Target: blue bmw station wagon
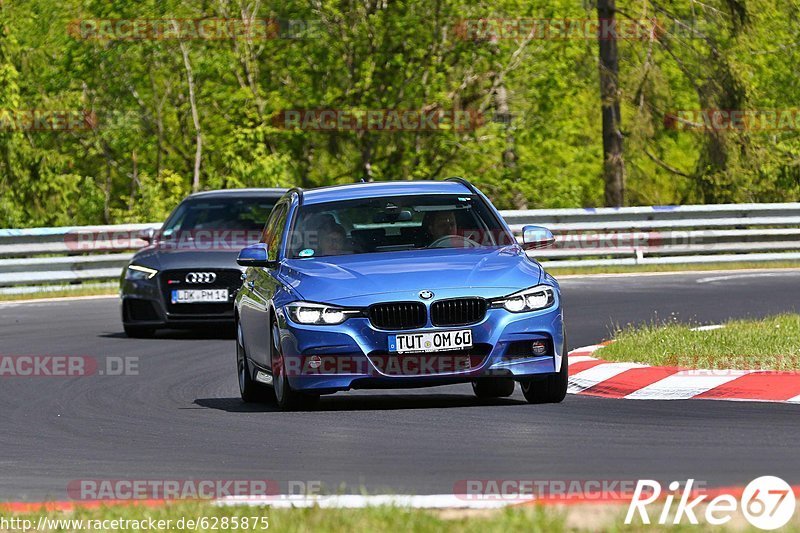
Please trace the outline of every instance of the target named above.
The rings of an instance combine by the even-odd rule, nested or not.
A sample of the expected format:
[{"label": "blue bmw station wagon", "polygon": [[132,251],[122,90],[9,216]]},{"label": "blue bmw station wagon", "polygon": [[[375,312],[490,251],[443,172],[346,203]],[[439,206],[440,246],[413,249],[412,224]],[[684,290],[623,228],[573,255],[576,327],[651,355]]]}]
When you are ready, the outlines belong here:
[{"label": "blue bmw station wagon", "polygon": [[241,396],[245,402],[275,400],[282,409],[300,409],[312,406],[319,396],[349,389],[418,387],[470,382],[478,398],[511,396],[517,381],[528,403],[562,402],[567,390],[567,356],[559,285],[525,250],[551,245],[554,240],[547,228],[524,226],[521,245],[488,199],[465,179],[453,178],[443,181],[362,183],[306,190],[292,189],[279,200],[268,219],[261,241],[240,251],[237,262],[246,269],[235,303],[237,369]]}]

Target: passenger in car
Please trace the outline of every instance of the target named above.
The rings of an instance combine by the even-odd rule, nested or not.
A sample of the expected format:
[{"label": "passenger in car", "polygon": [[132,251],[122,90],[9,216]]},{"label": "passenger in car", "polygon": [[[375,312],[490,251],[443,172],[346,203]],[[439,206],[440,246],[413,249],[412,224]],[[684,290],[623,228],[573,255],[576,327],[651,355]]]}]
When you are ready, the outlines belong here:
[{"label": "passenger in car", "polygon": [[321,227],[319,233],[320,237],[319,250],[319,255],[323,256],[340,255],[354,253],[347,238],[346,230],[338,223],[333,224]]}]

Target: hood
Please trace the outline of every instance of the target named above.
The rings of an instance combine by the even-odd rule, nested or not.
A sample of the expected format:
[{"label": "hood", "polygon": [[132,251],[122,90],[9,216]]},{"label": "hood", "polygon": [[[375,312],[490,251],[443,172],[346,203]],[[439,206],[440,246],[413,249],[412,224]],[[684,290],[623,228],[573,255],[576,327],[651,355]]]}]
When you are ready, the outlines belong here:
[{"label": "hood", "polygon": [[154,246],[149,246],[138,251],[130,262],[156,269],[160,271],[177,269],[200,268],[223,269],[242,269],[235,263],[240,249],[220,250],[177,250]]},{"label": "hood", "polygon": [[451,293],[475,288],[475,294],[499,296],[540,283],[542,270],[538,263],[529,259],[517,245],[503,248],[449,249],[435,249],[347,255],[341,256],[286,260],[282,272],[285,280],[305,300],[323,302],[349,300],[349,304],[356,305],[364,296],[393,293],[416,293],[422,289]]}]

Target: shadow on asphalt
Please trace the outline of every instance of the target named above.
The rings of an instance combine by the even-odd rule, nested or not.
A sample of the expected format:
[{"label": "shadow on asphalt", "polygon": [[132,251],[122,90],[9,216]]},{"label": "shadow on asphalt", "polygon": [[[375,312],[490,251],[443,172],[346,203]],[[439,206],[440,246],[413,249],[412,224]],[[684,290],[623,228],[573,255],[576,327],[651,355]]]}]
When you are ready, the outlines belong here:
[{"label": "shadow on asphalt", "polygon": [[231,327],[219,327],[203,329],[176,329],[172,330],[168,329],[161,330],[157,330],[153,337],[132,339],[123,332],[104,333],[97,336],[101,338],[126,339],[142,341],[154,341],[167,339],[178,340],[231,340],[235,339],[235,331],[232,325]]},{"label": "shadow on asphalt", "polygon": [[[526,402],[509,398],[487,399],[480,399],[467,395],[430,394],[398,395],[374,394],[376,395],[359,395],[323,396],[317,405],[308,411],[358,411],[391,410],[434,409],[467,407],[490,406],[526,405]],[[276,405],[267,403],[263,404],[247,404],[237,397],[227,398],[201,398],[194,401],[196,405],[207,408],[237,413],[268,412],[280,412]]]}]

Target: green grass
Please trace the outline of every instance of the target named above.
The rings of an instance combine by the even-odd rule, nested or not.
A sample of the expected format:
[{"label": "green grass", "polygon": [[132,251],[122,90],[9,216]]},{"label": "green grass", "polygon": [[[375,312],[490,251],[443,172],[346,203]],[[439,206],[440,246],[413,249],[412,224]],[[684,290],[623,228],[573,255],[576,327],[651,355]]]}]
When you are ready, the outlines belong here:
[{"label": "green grass", "polygon": [[[180,518],[191,519],[206,518],[207,522],[186,531],[213,531],[216,524],[216,531],[252,531],[263,532],[261,517],[267,517],[269,530],[291,533],[319,532],[353,532],[408,531],[431,532],[449,531],[470,532],[493,532],[502,533],[508,531],[553,532],[565,531],[564,518],[556,511],[537,507],[496,511],[478,514],[462,513],[452,519],[434,511],[412,510],[385,506],[362,509],[271,509],[263,507],[233,506],[215,506],[208,503],[192,502],[171,504],[163,507],[124,506],[104,507],[96,509],[78,509],[72,512],[47,512],[43,514],[53,519],[92,520],[118,519],[129,520],[140,520],[148,518],[155,520],[172,520],[172,531],[181,531],[175,525]],[[252,520],[248,528],[233,528],[229,520],[227,529],[222,527],[223,518],[258,517],[254,529]],[[30,518],[36,525],[42,513],[12,514],[0,513],[4,517]],[[80,531],[76,528],[66,526],[59,531]],[[131,527],[113,530],[118,531],[138,531]]]},{"label": "green grass", "polygon": [[755,269],[763,270],[770,269],[800,268],[800,261],[782,261],[778,262],[743,262],[721,263],[686,264],[648,265],[615,266],[579,267],[558,267],[554,265],[546,266],[546,270],[554,276],[603,274],[630,273],[679,272]]},{"label": "green grass", "polygon": [[76,289],[48,290],[34,293],[16,294],[0,294],[0,302],[5,301],[33,300],[34,299],[54,298],[107,295],[112,296],[117,294],[117,289],[105,287],[89,287]]},{"label": "green grass", "polygon": [[737,320],[726,322],[724,328],[704,331],[691,331],[698,325],[673,323],[661,324],[654,323],[637,327],[628,326],[617,331],[614,336],[616,341],[596,352],[597,357],[611,361],[639,362],[645,364],[707,369],[800,370],[800,314],[782,314],[759,320]]}]

